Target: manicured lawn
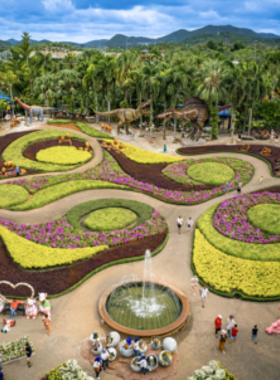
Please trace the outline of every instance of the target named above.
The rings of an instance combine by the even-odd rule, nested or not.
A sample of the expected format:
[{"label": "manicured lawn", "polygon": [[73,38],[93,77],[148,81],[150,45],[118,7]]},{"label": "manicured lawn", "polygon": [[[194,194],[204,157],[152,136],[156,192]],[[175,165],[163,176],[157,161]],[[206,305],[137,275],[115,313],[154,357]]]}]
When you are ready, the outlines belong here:
[{"label": "manicured lawn", "polygon": [[235,174],[233,169],[226,165],[218,163],[204,162],[206,163],[202,163],[188,167],[187,173],[192,179],[200,183],[210,186],[220,186],[226,183],[226,182],[230,182],[234,178]]},{"label": "manicured lawn", "polygon": [[90,160],[92,156],[88,151],[84,151],[78,150],[72,146],[57,146],[49,148],[40,150],[36,155],[36,159],[43,162],[62,165],[75,165],[83,163]]},{"label": "manicured lawn", "polygon": [[280,205],[266,204],[260,204],[262,205],[257,205],[248,210],[247,214],[250,223],[256,228],[258,228],[263,232],[270,235],[280,235]]},{"label": "manicured lawn", "polygon": [[92,137],[99,138],[106,138],[110,140],[114,138],[110,136],[109,135],[97,130],[94,128],[86,124],[81,122],[77,122],[76,125],[77,127],[81,129],[82,132]]},{"label": "manicured lawn", "polygon": [[20,205],[11,208],[11,210],[18,211],[30,210],[42,207],[62,198],[74,193],[86,190],[97,189],[112,188],[117,189],[130,190],[130,188],[125,186],[118,185],[104,181],[94,180],[90,181],[82,180],[75,180],[77,181],[72,181],[61,183],[57,185],[51,186],[35,193],[33,197],[28,201]]},{"label": "manicured lawn", "polygon": [[0,208],[8,208],[15,205],[20,204],[28,200],[29,195],[26,189],[21,186],[15,185],[0,185]]},{"label": "manicured lawn", "polygon": [[252,244],[234,240],[226,237],[220,233],[213,227],[212,220],[214,214],[218,205],[214,205],[201,215],[197,223],[197,226],[201,232],[211,245],[212,245],[217,249],[227,254],[232,256],[250,260],[269,261],[280,261],[280,243],[272,244]]},{"label": "manicured lawn", "polygon": [[[59,139],[63,133],[58,130],[45,130],[28,134],[28,135],[19,138],[13,142],[5,149],[3,153],[3,157],[4,161],[12,161],[14,164],[27,169],[39,170],[47,172],[54,171],[65,171],[70,170],[76,167],[78,165],[68,165],[48,164],[40,162],[33,161],[23,157],[22,152],[26,147],[34,142],[50,139],[57,138]],[[85,139],[73,133],[69,133],[70,137],[85,141]]]},{"label": "manicured lawn", "polygon": [[108,231],[125,228],[125,227],[130,225],[137,220],[137,215],[133,212],[127,209],[115,207],[106,208],[95,211],[89,214],[84,221],[85,226],[90,230],[95,231]]}]

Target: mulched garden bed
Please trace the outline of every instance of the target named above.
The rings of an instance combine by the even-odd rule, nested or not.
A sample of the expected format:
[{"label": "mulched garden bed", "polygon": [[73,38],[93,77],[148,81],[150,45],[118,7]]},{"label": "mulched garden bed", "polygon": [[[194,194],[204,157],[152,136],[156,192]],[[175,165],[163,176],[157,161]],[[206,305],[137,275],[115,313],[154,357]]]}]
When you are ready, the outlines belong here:
[{"label": "mulched garden bed", "polygon": [[[112,248],[101,253],[96,256],[84,261],[65,267],[52,270],[28,271],[22,269],[15,264],[9,254],[1,238],[0,241],[0,252],[1,280],[9,281],[14,284],[21,282],[28,283],[34,287],[36,294],[39,292],[46,292],[50,295],[58,294],[65,291],[75,285],[87,275],[96,269],[104,265],[115,261],[121,259],[143,256],[147,248],[152,252],[162,244],[166,236],[166,232],[157,235]],[[30,296],[30,291],[25,287],[21,287],[13,289],[6,285],[0,284],[0,292],[7,296],[18,296],[25,297]]]},{"label": "mulched garden bed", "polygon": [[[2,155],[5,149],[14,141],[21,137],[34,132],[36,132],[39,130],[34,130],[30,131],[10,133],[0,138],[0,169],[4,166],[4,162],[2,158]],[[27,173],[25,174],[32,174],[39,173],[39,171],[28,169],[26,169]],[[3,176],[0,176],[0,180],[2,177]]]},{"label": "mulched garden bed", "polygon": [[42,126],[47,127],[51,127],[66,128],[72,130],[81,132],[81,129],[77,127],[75,123],[71,122],[71,120],[68,121],[70,122],[66,124],[62,123],[55,123],[45,124]]},{"label": "mulched garden bed", "polygon": [[229,145],[214,145],[210,146],[190,147],[179,148],[177,151],[178,153],[183,155],[185,154],[187,155],[205,153],[215,153],[224,151],[229,152],[236,152],[253,154],[264,159],[270,163],[272,167],[272,173],[276,176],[276,167],[279,166],[280,168],[280,161],[278,164],[276,161],[280,156],[280,148],[278,147],[272,146],[268,143],[266,146],[267,148],[271,149],[271,156],[264,156],[260,153],[266,145],[253,145],[249,144],[250,148],[248,152],[240,150],[240,145],[231,146]]},{"label": "mulched garden bed", "polygon": [[197,186],[183,185],[176,182],[166,177],[161,173],[164,168],[170,164],[139,164],[129,159],[124,155],[111,150],[109,153],[113,156],[123,170],[132,177],[137,180],[151,184],[165,189],[178,191],[201,190],[209,190],[215,188],[212,186]]},{"label": "mulched garden bed", "polygon": [[[58,139],[52,139],[48,140],[40,141],[30,144],[23,152],[24,157],[34,161],[38,161],[36,159],[36,155],[40,150],[45,149],[56,146],[69,146],[69,143],[67,142],[58,143]],[[71,139],[72,143],[72,146],[77,147],[85,147],[85,142],[77,139]]]}]

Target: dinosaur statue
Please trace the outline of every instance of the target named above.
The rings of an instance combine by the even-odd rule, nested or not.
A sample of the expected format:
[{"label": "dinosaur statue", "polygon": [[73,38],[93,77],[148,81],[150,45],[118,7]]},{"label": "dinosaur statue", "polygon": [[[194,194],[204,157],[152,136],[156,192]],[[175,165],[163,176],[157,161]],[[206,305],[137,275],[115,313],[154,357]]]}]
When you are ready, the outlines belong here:
[{"label": "dinosaur statue", "polygon": [[33,119],[33,115],[37,115],[39,120],[41,116],[41,120],[44,121],[44,119],[43,114],[44,110],[52,110],[55,108],[43,107],[35,105],[31,106],[27,105],[21,101],[16,97],[15,96],[15,100],[20,106],[28,111],[30,115],[30,124],[32,123]]},{"label": "dinosaur statue", "polygon": [[121,108],[106,112],[101,112],[95,111],[97,115],[104,116],[115,117],[119,118],[120,122],[119,120],[117,130],[118,135],[121,127],[125,124],[126,128],[126,134],[129,134],[129,127],[132,121],[134,121],[141,117],[144,114],[150,114],[150,112],[146,107],[150,104],[151,100],[146,101],[148,102],[143,102],[139,105],[137,109],[127,108]]},{"label": "dinosaur statue", "polygon": [[209,118],[208,106],[204,101],[197,97],[192,96],[186,100],[184,104],[182,109],[179,111],[174,108],[170,108],[163,113],[159,115],[158,114],[158,118],[165,118],[164,123],[165,123],[171,119],[174,118],[178,119],[184,126],[187,122],[191,122],[191,127],[192,129],[188,136],[190,139],[198,141],[202,133],[203,129],[203,125],[205,121]]}]

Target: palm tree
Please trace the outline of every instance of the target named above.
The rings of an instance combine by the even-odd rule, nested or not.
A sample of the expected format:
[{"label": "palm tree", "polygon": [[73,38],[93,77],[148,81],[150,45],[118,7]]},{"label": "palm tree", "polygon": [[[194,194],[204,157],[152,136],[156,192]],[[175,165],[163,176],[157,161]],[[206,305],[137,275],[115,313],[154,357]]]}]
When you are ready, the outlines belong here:
[{"label": "palm tree", "polygon": [[274,68],[274,76],[273,81],[272,94],[272,98],[274,95],[275,89],[277,77],[279,65],[280,65],[280,52],[278,51],[276,51],[269,56],[268,61]]},{"label": "palm tree", "polygon": [[[88,67],[86,73],[83,78],[83,82],[86,83],[91,84],[94,92],[95,102],[96,111],[98,111],[98,106],[97,87],[97,71],[96,67],[92,62]],[[98,124],[99,119],[99,115],[96,114],[96,121]]]},{"label": "palm tree", "polygon": [[13,91],[13,83],[14,85],[17,81],[17,76],[13,73],[14,72],[8,71],[4,73],[1,72],[0,75],[0,84],[4,89],[9,91],[12,105],[12,118],[14,118],[14,110]]},{"label": "palm tree", "polygon": [[[135,70],[131,71],[130,76],[131,74],[131,78],[134,84],[139,97],[139,104],[141,104],[142,100],[142,73],[139,67],[139,70]],[[139,137],[143,137],[142,132],[142,114],[140,117],[140,130]]]},{"label": "palm tree", "polygon": [[158,69],[156,65],[153,61],[150,60],[149,59],[143,67],[142,70],[142,86],[144,94],[149,94],[151,102],[150,105],[150,124],[152,123],[153,117],[153,103],[154,97],[156,97],[160,90],[160,83],[157,77]]}]

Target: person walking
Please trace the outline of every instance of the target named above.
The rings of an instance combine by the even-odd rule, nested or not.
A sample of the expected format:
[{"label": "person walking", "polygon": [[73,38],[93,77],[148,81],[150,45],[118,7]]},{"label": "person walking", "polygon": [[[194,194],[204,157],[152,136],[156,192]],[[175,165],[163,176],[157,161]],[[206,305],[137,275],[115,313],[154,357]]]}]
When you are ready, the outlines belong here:
[{"label": "person walking", "polygon": [[109,360],[108,360],[110,356],[107,350],[106,349],[105,347],[102,351],[101,356],[102,362],[102,366],[103,370],[106,370],[106,367],[109,367]]},{"label": "person walking", "polygon": [[209,291],[207,287],[206,286],[205,284],[200,290],[202,304],[202,308],[206,307],[205,306],[205,303],[206,297],[209,297]]},{"label": "person walking", "polygon": [[140,354],[139,342],[139,338],[137,337],[135,337],[133,344],[133,351],[134,349],[135,356],[139,356]]},{"label": "person walking", "polygon": [[136,363],[140,365],[140,368],[143,374],[146,375],[147,367],[147,362],[146,357],[143,353],[140,358],[141,359],[136,362]]},{"label": "person walking", "polygon": [[230,188],[229,182],[226,182],[225,189],[226,193],[230,192],[229,191],[229,186]]},{"label": "person walking", "polygon": [[2,355],[0,352],[0,372],[2,369]]},{"label": "person walking", "polygon": [[187,232],[189,233],[193,225],[193,221],[191,217],[189,217],[189,219],[187,221]]},{"label": "person walking", "polygon": [[234,316],[231,315],[227,320],[227,333],[230,338],[231,334],[231,330],[234,326],[236,322],[235,323]]},{"label": "person walking", "polygon": [[226,331],[224,330],[223,329],[219,340],[219,344],[218,348],[223,352],[224,355],[225,353],[225,344],[227,337]]},{"label": "person walking", "polygon": [[181,229],[184,223],[184,221],[182,217],[183,216],[179,216],[179,218],[177,220],[178,233],[180,234],[181,233]]},{"label": "person walking", "polygon": [[194,297],[196,295],[195,290],[196,292],[196,288],[198,284],[198,279],[196,275],[194,275],[191,279],[191,285]]},{"label": "person walking", "polygon": [[5,377],[2,371],[2,369],[0,369],[0,380],[5,380]]},{"label": "person walking", "polygon": [[260,176],[259,183],[262,183],[263,182],[264,176],[262,176],[264,175]]},{"label": "person walking", "polygon": [[256,345],[257,343],[257,339],[258,329],[256,324],[252,330],[252,339],[255,343]]},{"label": "person walking", "polygon": [[237,190],[238,194],[241,194],[241,191],[242,183],[240,179],[238,182]]},{"label": "person walking", "polygon": [[45,315],[42,320],[45,327],[47,331],[47,335],[50,335],[51,319],[51,317],[50,317],[46,315]]},{"label": "person walking", "polygon": [[222,315],[220,314],[215,318],[214,322],[215,328],[215,334],[216,338],[218,338],[218,334],[221,330],[222,324]]},{"label": "person walking", "polygon": [[99,357],[96,357],[94,362],[93,365],[93,369],[96,375],[96,379],[100,379],[99,375],[102,370],[101,365],[102,361],[101,357],[97,356]]},{"label": "person walking", "polygon": [[28,342],[27,341],[25,348],[25,350],[24,350],[26,354],[27,358],[27,363],[29,369],[32,365],[31,358],[32,354],[32,350]]},{"label": "person walking", "polygon": [[232,341],[236,342],[237,340],[237,335],[239,331],[237,328],[237,324],[235,324],[231,331],[231,339],[229,341],[230,344]]},{"label": "person walking", "polygon": [[13,320],[15,315],[17,315],[16,310],[17,312],[18,306],[19,304],[23,305],[23,302],[22,301],[18,301],[14,299],[11,303],[10,306],[11,315],[11,319]]}]

